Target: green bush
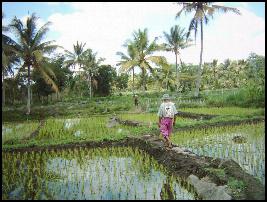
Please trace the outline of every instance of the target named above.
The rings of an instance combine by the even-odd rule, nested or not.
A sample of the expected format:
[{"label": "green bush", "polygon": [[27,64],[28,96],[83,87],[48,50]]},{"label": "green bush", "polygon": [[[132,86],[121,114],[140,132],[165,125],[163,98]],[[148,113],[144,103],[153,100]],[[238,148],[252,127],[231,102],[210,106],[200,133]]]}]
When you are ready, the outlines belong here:
[{"label": "green bush", "polygon": [[264,107],[265,105],[265,87],[259,86],[254,85],[256,84],[252,84],[238,90],[236,93],[232,93],[225,95],[211,95],[205,96],[205,99],[208,105],[218,107],[234,106],[245,107]]}]

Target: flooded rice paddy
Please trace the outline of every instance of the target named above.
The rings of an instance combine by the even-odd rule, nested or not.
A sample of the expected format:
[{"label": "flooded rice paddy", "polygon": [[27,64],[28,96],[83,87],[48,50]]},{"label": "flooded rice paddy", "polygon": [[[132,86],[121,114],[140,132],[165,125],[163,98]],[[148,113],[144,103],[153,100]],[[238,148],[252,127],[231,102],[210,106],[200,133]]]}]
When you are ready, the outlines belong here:
[{"label": "flooded rice paddy", "polygon": [[193,200],[198,199],[195,193],[189,185],[184,181],[168,173],[166,169],[150,156],[141,150],[128,147],[112,147],[108,148],[101,148],[87,149],[83,148],[69,149],[58,151],[48,151],[16,153],[6,153],[2,152],[2,169],[3,173],[2,190],[2,199],[100,199],[178,199]]},{"label": "flooded rice paddy", "polygon": [[190,132],[178,132],[173,135],[172,140],[177,144],[199,155],[209,156],[215,158],[232,159],[238,163],[246,172],[256,177],[265,185],[265,132],[264,123],[257,124],[246,124],[238,126],[232,127],[225,127],[206,129],[198,130]]}]

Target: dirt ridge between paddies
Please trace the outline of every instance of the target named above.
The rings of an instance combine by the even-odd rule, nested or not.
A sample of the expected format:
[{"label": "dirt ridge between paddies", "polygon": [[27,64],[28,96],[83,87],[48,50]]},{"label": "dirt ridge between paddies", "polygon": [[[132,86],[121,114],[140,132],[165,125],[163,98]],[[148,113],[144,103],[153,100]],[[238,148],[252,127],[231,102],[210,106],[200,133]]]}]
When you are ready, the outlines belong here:
[{"label": "dirt ridge between paddies", "polygon": [[176,151],[180,149],[176,145],[172,150],[167,150],[163,145],[162,140],[157,136],[146,135],[141,137],[128,137],[121,140],[113,140],[97,142],[90,141],[79,143],[73,143],[62,145],[50,145],[39,147],[18,148],[16,149],[1,151],[4,152],[30,152],[34,151],[38,152],[45,151],[59,151],[63,149],[88,148],[122,146],[128,146],[137,147],[143,150],[155,158],[158,162],[162,164],[171,172],[175,175],[186,178],[192,174],[200,178],[208,178],[217,185],[225,185],[226,181],[222,183],[216,176],[210,174],[207,170],[207,168],[223,169],[227,177],[225,178],[233,178],[245,183],[245,189],[241,191],[238,195],[232,195],[232,199],[258,200],[265,199],[265,187],[255,178],[251,175],[247,173],[233,160],[225,160],[218,158],[215,159],[211,157],[201,156],[191,153],[186,152],[182,153]]},{"label": "dirt ridge between paddies", "polygon": [[[179,127],[178,128],[176,127],[173,128],[173,132],[186,131],[188,131],[200,129],[205,129],[214,127],[233,126],[244,124],[253,124],[266,121],[265,120],[264,116],[259,118],[248,118],[240,120],[221,121],[212,123],[201,124],[191,125]],[[143,126],[147,126],[149,124],[143,122],[131,120],[122,120],[118,118],[116,118],[119,124],[128,125],[135,127]],[[157,132],[156,130],[151,130],[152,133]]]}]

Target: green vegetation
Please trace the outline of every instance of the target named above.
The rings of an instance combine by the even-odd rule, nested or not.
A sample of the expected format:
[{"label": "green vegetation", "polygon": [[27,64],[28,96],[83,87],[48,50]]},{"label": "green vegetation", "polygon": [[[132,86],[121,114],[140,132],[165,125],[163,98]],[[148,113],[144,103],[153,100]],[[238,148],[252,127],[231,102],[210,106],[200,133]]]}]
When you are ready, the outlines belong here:
[{"label": "green vegetation", "polygon": [[128,126],[118,125],[112,128],[108,128],[107,125],[109,118],[108,116],[95,116],[88,118],[76,118],[72,119],[68,118],[63,118],[59,119],[51,118],[47,119],[44,126],[40,130],[37,136],[29,140],[25,144],[25,141],[21,142],[19,136],[12,136],[12,144],[4,144],[2,148],[14,148],[34,146],[43,146],[82,142],[85,141],[94,141],[113,140],[117,140],[122,139],[128,136],[140,136],[150,132],[151,130],[156,129],[156,125],[152,125],[149,127],[145,126],[141,127],[134,127]]},{"label": "green vegetation", "polygon": [[227,186],[231,188],[231,192],[232,191],[234,195],[239,196],[240,194],[240,192],[244,191],[246,187],[243,181],[235,179],[231,177],[230,177],[227,183]]},{"label": "green vegetation", "polygon": [[[108,148],[100,148],[88,149],[84,148],[68,149],[60,151],[50,151],[9,154],[2,154],[3,164],[3,186],[2,199],[6,200],[11,199],[85,199],[145,199],[196,199],[195,193],[188,192],[186,185],[187,183],[169,174],[166,169],[146,153],[140,150],[129,147],[112,147]],[[170,194],[169,190],[172,190]]]},{"label": "green vegetation", "polygon": [[17,143],[21,140],[26,139],[24,138],[29,138],[32,132],[36,130],[39,124],[38,122],[32,121],[27,121],[17,124],[12,123],[4,124],[2,126],[2,144],[12,144],[12,145]]},{"label": "green vegetation", "polygon": [[[170,140],[182,147],[184,147],[199,155],[209,156],[216,158],[230,158],[238,162],[241,167],[249,173],[258,178],[263,184],[265,179],[264,173],[265,171],[264,163],[265,161],[265,150],[264,123],[259,123],[257,124],[243,124],[238,126],[234,126],[214,127],[207,129],[197,129],[189,131],[181,131],[174,133]],[[247,141],[237,144],[233,139],[237,136],[241,136]]]},{"label": "green vegetation", "polygon": [[[166,42],[158,43],[158,37],[150,40],[147,28],[134,30],[131,38],[124,43],[127,53],[117,52],[120,57],[117,67],[104,63],[105,59],[100,56],[83,42],[77,42],[71,51],[65,50],[65,54],[54,54],[56,48],[64,48],[45,40],[51,22],[46,22],[37,29],[37,15],[33,14],[26,18],[26,24],[15,16],[8,26],[2,25],[2,120],[2,150],[35,147],[115,140],[121,140],[127,137],[138,137],[147,134],[159,136],[157,111],[162,101],[161,98],[164,93],[169,93],[178,110],[196,114],[217,115],[210,119],[200,118],[185,118],[177,116],[176,122],[171,138],[172,142],[197,154],[217,158],[230,158],[237,162],[244,170],[264,183],[265,179],[265,130],[263,122],[236,126],[224,125],[240,121],[264,120],[265,110],[265,57],[251,52],[249,57],[241,60],[233,60],[227,59],[219,64],[215,59],[209,63],[202,61],[203,45],[203,26],[215,12],[222,10],[241,14],[237,9],[223,6],[215,6],[208,2],[178,2],[184,7],[176,14],[178,18],[182,12],[195,14],[190,23],[187,34],[179,25],[172,26],[169,33],[162,31]],[[3,167],[2,199],[147,199],[197,199],[194,195],[188,192],[174,176],[167,174],[165,169],[144,152],[130,148],[109,148],[88,150],[79,148],[71,150],[35,152],[13,153],[2,151]],[[201,45],[199,65],[181,62],[181,51],[192,45],[190,35],[193,30],[197,36],[198,27],[201,32]],[[107,124],[114,115],[120,119],[141,122],[141,126],[136,127],[117,124],[111,127]],[[244,190],[245,186],[241,180],[229,178],[227,184],[237,196]],[[207,172],[216,176],[221,180],[225,180],[224,169],[206,168]],[[161,51],[172,51],[175,56],[175,64],[171,64],[163,55]],[[138,106],[134,106],[133,95],[138,95]],[[217,124],[221,127],[209,127]],[[233,141],[238,138],[243,141]],[[40,122],[44,124],[39,128]],[[78,67],[78,71],[72,70]]]},{"label": "green vegetation", "polygon": [[185,108],[179,109],[184,112],[188,112],[200,114],[204,114],[219,115],[229,115],[243,117],[262,116],[264,116],[265,110],[264,108],[249,108],[231,107],[208,107],[210,108],[204,107],[200,107],[202,108]]},{"label": "green vegetation", "polygon": [[218,169],[214,168],[205,168],[205,170],[217,176],[220,180],[224,180],[226,176],[224,169],[220,169],[216,168]]}]

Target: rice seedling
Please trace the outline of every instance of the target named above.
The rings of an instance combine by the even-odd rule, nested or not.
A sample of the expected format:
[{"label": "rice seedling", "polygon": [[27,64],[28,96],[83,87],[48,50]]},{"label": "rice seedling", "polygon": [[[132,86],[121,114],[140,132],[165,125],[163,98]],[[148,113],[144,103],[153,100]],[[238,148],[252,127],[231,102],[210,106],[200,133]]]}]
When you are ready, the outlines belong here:
[{"label": "rice seedling", "polygon": [[[127,147],[114,147],[102,149],[96,148],[91,150],[85,149],[68,149],[64,151],[57,151],[29,152],[22,154],[11,155],[6,153],[2,153],[3,163],[3,187],[5,187],[2,196],[5,199],[11,199],[10,194],[14,188],[19,187],[22,182],[25,188],[18,196],[19,199],[28,199],[31,195],[31,193],[35,193],[34,199],[44,198],[51,199],[132,199],[136,198],[143,199],[160,199],[159,189],[153,184],[161,184],[168,174],[165,169],[147,154],[140,150]],[[172,182],[176,179],[171,176],[170,181],[172,189],[178,193],[183,192],[180,185],[175,187]],[[20,160],[20,165],[27,165],[28,170],[19,169],[15,169],[17,160]],[[185,195],[185,199],[192,199],[193,195]]]},{"label": "rice seedling", "polygon": [[[264,166],[265,162],[265,135],[263,122],[258,124],[244,124],[239,126],[225,127],[207,129],[199,130],[194,130],[190,132],[178,132],[172,136],[172,141],[182,146],[187,148],[193,152],[199,155],[205,155],[218,158],[231,158],[237,162],[244,169],[249,173],[260,179],[263,184],[265,180],[265,170]],[[247,141],[240,143],[236,143],[234,140],[235,137],[242,137]],[[207,145],[204,147],[201,145]]]},{"label": "rice seedling", "polygon": [[13,144],[20,141],[21,140],[27,138],[29,138],[32,132],[38,128],[39,122],[35,121],[28,121],[17,124],[13,123],[2,123],[2,143],[5,144],[9,144],[9,142],[13,142],[11,143]]},{"label": "rice seedling", "polygon": [[203,114],[220,115],[230,115],[243,116],[247,116],[264,115],[265,110],[262,108],[250,108],[232,107],[203,107],[199,108],[182,108],[181,111],[195,113]]}]

